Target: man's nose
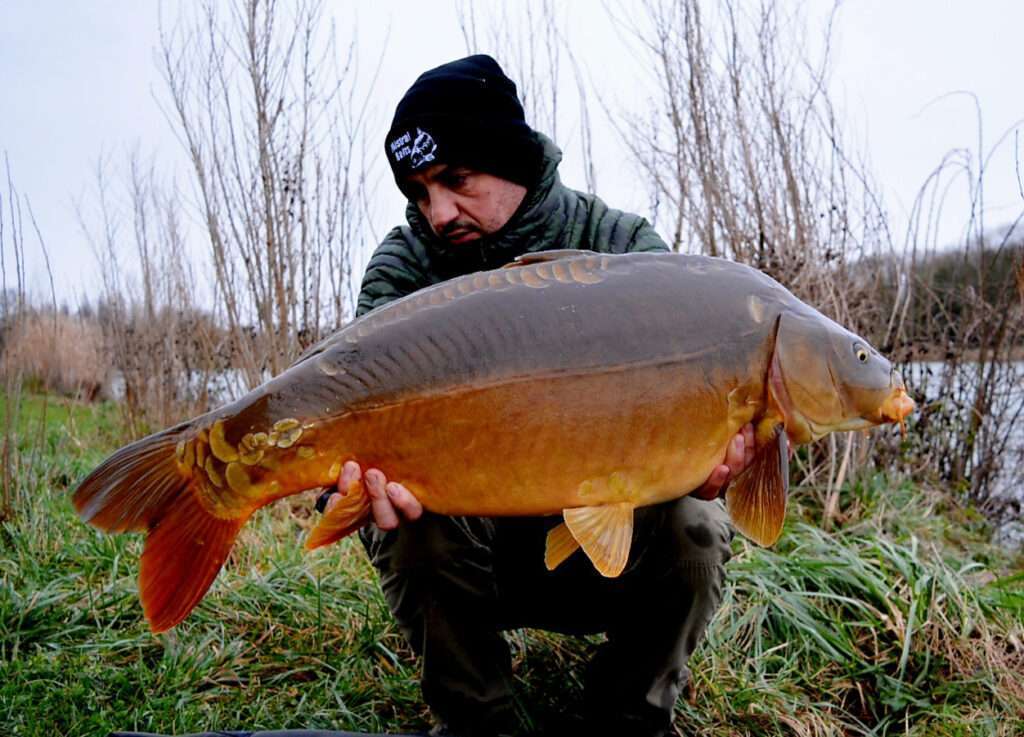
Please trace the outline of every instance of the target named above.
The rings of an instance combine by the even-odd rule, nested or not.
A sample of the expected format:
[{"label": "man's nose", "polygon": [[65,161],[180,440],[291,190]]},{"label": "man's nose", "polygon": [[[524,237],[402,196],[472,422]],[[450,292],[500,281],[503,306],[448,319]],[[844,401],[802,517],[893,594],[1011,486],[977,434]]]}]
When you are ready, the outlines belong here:
[{"label": "man's nose", "polygon": [[431,226],[436,233],[440,234],[447,225],[457,219],[458,215],[458,209],[454,197],[449,193],[443,190],[431,194],[429,209],[429,219]]}]

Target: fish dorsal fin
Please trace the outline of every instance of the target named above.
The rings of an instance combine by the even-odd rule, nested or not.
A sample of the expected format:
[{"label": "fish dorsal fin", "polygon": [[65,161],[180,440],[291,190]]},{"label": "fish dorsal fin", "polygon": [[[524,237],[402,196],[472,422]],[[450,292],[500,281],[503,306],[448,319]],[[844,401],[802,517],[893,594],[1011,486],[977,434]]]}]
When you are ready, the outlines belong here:
[{"label": "fish dorsal fin", "polygon": [[788,438],[784,429],[780,427],[775,438],[767,443],[759,450],[750,464],[733,482],[726,494],[726,505],[734,525],[743,535],[764,547],[772,546],[780,536],[784,520],[789,481],[788,474]]},{"label": "fish dorsal fin", "polygon": [[632,537],[634,504],[626,502],[611,504],[562,510],[565,523],[572,535],[582,548],[601,575],[611,578],[619,575],[625,567],[628,558]]},{"label": "fish dorsal fin", "polygon": [[546,538],[545,555],[545,563],[548,570],[552,570],[556,568],[577,550],[580,546],[566,525],[562,523],[549,531]]},{"label": "fish dorsal fin", "polygon": [[586,255],[594,256],[595,252],[581,249],[556,249],[526,253],[516,257],[512,262],[506,264],[501,268],[514,268],[533,264],[553,261],[568,258]]}]

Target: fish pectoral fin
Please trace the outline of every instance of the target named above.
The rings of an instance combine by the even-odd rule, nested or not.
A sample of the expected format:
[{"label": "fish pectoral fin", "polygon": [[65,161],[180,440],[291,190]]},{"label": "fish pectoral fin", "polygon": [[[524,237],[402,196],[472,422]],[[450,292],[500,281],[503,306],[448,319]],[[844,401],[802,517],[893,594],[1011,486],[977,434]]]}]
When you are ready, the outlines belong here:
[{"label": "fish pectoral fin", "polygon": [[545,563],[548,570],[554,570],[577,550],[581,547],[565,523],[561,523],[548,532],[546,539],[545,554]]},{"label": "fish pectoral fin", "polygon": [[359,529],[371,520],[371,503],[361,481],[357,479],[351,483],[343,494],[332,495],[332,501],[307,539],[305,546],[307,550],[312,550],[338,541]]},{"label": "fish pectoral fin", "polygon": [[784,520],[789,481],[788,474],[788,438],[785,430],[780,428],[775,438],[764,445],[757,453],[751,463],[735,480],[726,493],[726,506],[735,526],[743,535],[764,547],[772,546],[780,536]]},{"label": "fish pectoral fin", "polygon": [[551,250],[526,253],[516,257],[513,261],[506,264],[501,268],[514,268],[531,264],[551,261],[583,255],[594,255],[594,251],[578,249],[556,249]]},{"label": "fish pectoral fin", "polygon": [[634,504],[626,502],[612,504],[568,509],[563,510],[563,516],[568,529],[590,559],[600,574],[606,577],[617,577],[625,567],[628,558],[632,537]]}]

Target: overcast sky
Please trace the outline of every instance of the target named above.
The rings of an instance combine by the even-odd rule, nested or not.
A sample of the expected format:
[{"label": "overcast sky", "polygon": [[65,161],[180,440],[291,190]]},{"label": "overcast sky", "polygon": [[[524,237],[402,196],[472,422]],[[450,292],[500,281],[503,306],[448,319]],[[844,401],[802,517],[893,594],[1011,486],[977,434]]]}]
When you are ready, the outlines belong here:
[{"label": "overcast sky", "polygon": [[[3,0],[0,4],[0,152],[7,152],[16,187],[29,198],[50,252],[60,296],[74,305],[82,294],[95,294],[98,279],[95,262],[77,224],[74,201],[89,203],[98,160],[104,155],[121,168],[127,151],[135,146],[170,170],[180,162],[180,148],[156,101],[164,95],[153,54],[158,42],[157,3],[144,0]],[[954,91],[970,91],[978,98],[984,117],[982,132],[986,148],[1024,117],[1024,97],[1020,96],[1021,31],[1024,27],[1024,3],[1019,0],[854,0],[840,7],[831,85],[850,144],[869,160],[901,239],[906,211],[925,178],[951,148],[977,148],[979,131],[973,102],[963,95],[937,100]],[[371,58],[388,40],[379,82],[374,97],[375,140],[382,137],[398,97],[421,71],[466,53],[452,2],[329,2],[342,39],[355,17],[363,50]],[[639,93],[643,75],[617,47],[599,3],[594,0],[567,2],[570,40],[596,83],[620,100]],[[637,173],[622,163],[625,153],[604,135],[597,160],[608,162],[598,172],[599,194],[613,206],[643,212],[646,198]],[[986,185],[990,224],[1008,221],[1023,208],[1012,136],[992,162]],[[400,222],[403,202],[386,179],[381,186],[379,229]],[[945,240],[954,240],[968,217],[966,198],[957,196],[946,212],[941,229]],[[562,167],[567,184],[582,186],[579,163],[570,159]],[[37,290],[43,283],[43,269],[34,255],[28,278]],[[829,7],[824,1],[807,0],[812,14]],[[31,256],[38,253],[33,236],[26,244]]]}]

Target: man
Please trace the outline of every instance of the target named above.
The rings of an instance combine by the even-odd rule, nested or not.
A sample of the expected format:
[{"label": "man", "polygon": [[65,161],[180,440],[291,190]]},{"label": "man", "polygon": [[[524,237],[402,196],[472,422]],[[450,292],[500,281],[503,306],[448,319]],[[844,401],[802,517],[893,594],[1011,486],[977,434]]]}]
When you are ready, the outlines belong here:
[{"label": "man", "polygon": [[[549,573],[543,565],[544,538],[559,518],[451,518],[427,513],[399,479],[388,480],[381,471],[346,462],[337,489],[362,481],[371,496],[375,523],[361,531],[362,542],[380,574],[383,591],[403,633],[422,660],[423,696],[440,721],[433,734],[493,735],[511,732],[511,664],[501,629],[529,626],[575,633],[605,632],[608,636],[588,670],[584,709],[586,734],[662,735],[669,731],[674,703],[689,674],[685,665],[719,603],[731,532],[721,503],[712,502],[753,455],[753,434],[749,426],[733,440],[726,458],[703,487],[687,498],[637,511],[630,562],[619,578],[603,579],[581,554]],[[600,199],[563,187],[556,172],[562,154],[552,142],[526,125],[514,84],[491,57],[478,55],[445,64],[420,76],[399,103],[385,144],[397,185],[408,198],[407,225],[393,229],[369,261],[358,302],[359,315],[425,287],[470,272],[500,267],[525,252],[569,248],[614,253],[669,250],[643,218],[608,208]]]}]

